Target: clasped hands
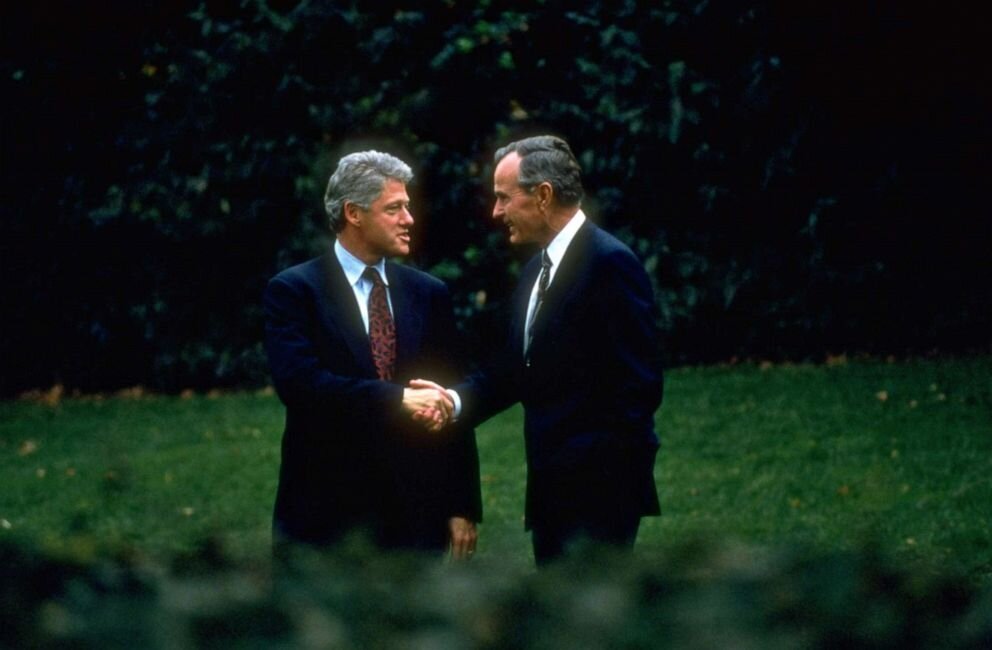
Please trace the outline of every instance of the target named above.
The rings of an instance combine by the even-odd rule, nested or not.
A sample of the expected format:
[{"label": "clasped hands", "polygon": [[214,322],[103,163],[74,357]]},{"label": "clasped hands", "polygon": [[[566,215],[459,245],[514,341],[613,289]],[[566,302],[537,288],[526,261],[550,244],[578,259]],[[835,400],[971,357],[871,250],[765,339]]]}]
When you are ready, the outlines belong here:
[{"label": "clasped hands", "polygon": [[447,391],[439,385],[431,381],[419,379],[410,380],[409,387],[404,389],[403,398],[403,407],[413,420],[423,425],[428,431],[435,432],[439,431],[454,417],[454,403]]}]

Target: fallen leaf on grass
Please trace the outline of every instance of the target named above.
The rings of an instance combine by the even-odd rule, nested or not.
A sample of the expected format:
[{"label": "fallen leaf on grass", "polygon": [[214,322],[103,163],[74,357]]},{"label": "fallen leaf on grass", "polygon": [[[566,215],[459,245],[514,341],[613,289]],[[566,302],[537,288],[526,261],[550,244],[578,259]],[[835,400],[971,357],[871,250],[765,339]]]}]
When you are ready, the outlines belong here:
[{"label": "fallen leaf on grass", "polygon": [[40,402],[49,406],[57,406],[60,402],[64,393],[64,387],[60,384],[56,384],[47,390],[36,389],[23,392],[19,395],[19,399],[26,401],[35,401]]},{"label": "fallen leaf on grass", "polygon": [[127,399],[139,399],[145,396],[145,389],[141,386],[133,386],[133,387],[122,389],[115,394],[118,398]]},{"label": "fallen leaf on grass", "polygon": [[18,450],[18,454],[23,457],[34,453],[38,450],[39,446],[37,442],[33,440],[25,440],[20,446]]},{"label": "fallen leaf on grass", "polygon": [[886,402],[887,401],[889,396],[887,391],[883,390],[878,392],[875,395],[878,400],[882,402]]}]

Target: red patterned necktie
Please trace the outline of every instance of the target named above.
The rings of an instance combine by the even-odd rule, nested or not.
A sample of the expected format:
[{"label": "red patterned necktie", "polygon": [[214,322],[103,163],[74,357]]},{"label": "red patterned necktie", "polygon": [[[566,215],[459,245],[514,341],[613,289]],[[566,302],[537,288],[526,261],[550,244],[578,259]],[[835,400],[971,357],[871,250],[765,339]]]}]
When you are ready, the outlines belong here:
[{"label": "red patterned necktie", "polygon": [[392,379],[396,355],[396,337],[394,323],[390,312],[386,294],[386,287],[377,270],[372,267],[367,267],[362,276],[371,282],[373,286],[368,299],[369,336],[372,356],[379,378],[387,381]]}]

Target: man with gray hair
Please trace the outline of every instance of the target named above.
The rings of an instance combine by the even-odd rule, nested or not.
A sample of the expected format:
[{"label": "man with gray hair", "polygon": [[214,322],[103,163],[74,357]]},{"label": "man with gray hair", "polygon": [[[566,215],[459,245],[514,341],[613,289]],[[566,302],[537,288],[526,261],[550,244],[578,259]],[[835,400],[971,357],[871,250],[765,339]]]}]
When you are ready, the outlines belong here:
[{"label": "man with gray hair", "polygon": [[[353,530],[364,533],[383,548],[435,552],[448,550],[459,559],[473,554],[482,508],[474,430],[459,424],[439,430],[452,413],[449,395],[432,387],[406,388],[408,380],[422,376],[458,377],[460,362],[452,353],[456,331],[450,297],[444,283],[425,273],[387,260],[409,254],[413,221],[406,187],[413,175],[408,165],[392,155],[365,150],[342,157],[328,184],[324,203],[336,242],[324,255],[280,272],[268,283],[265,293],[265,345],[276,390],[287,411],[273,529],[277,555],[298,543],[321,547],[336,543]],[[438,432],[426,438],[420,430],[424,425]],[[410,416],[419,413],[419,425]]]},{"label": "man with gray hair", "polygon": [[[495,203],[492,216],[507,227],[512,245],[537,244],[542,249],[524,269],[511,303],[512,317],[506,348],[492,363],[449,391],[456,405],[456,421],[477,424],[518,401],[523,405],[528,474],[524,524],[531,530],[535,561],[541,566],[559,557],[581,539],[628,548],[634,544],[641,517],[660,512],[652,470],[659,442],[654,431],[654,415],[661,402],[663,385],[660,349],[653,317],[653,290],[642,264],[628,247],[589,221],[580,207],[584,192],[578,163],[566,141],[554,136],[538,136],[511,143],[496,152],[494,180]],[[436,382],[415,381],[410,386],[441,388]]]}]

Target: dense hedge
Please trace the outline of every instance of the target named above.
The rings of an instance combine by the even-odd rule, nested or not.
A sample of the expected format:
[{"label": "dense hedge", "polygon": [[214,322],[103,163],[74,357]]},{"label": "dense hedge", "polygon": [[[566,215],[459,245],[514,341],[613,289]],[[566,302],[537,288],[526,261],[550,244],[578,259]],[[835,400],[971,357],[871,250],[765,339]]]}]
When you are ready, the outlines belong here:
[{"label": "dense hedge", "polygon": [[298,575],[272,575],[263,567],[238,566],[208,545],[203,553],[178,560],[170,570],[134,559],[81,562],[50,559],[7,543],[0,544],[0,643],[5,647],[159,647],[508,648],[692,648],[697,647],[826,648],[988,648],[992,641],[992,593],[957,577],[897,568],[869,550],[825,556],[700,543],[672,550],[653,560],[589,553],[542,572],[502,566],[494,561],[457,566],[400,557],[376,557],[357,546],[323,558],[309,558],[297,565]]},{"label": "dense hedge", "polygon": [[338,155],[358,147],[383,146],[416,164],[415,205],[420,231],[411,263],[432,270],[454,287],[462,327],[480,355],[499,329],[501,302],[512,285],[519,258],[490,219],[491,151],[512,137],[539,131],[559,132],[573,144],[585,170],[592,216],[639,251],[657,284],[658,316],[671,362],[705,361],[733,356],[818,357],[831,350],[891,353],[988,347],[992,327],[991,224],[981,188],[990,176],[990,84],[982,23],[956,7],[918,8],[868,4],[711,3],[704,0],[536,2],[523,9],[504,2],[366,3],[214,0],[205,2],[18,3],[5,11],[0,83],[4,98],[0,253],[4,282],[0,394],[55,382],[89,389],[143,383],[162,388],[265,382],[258,298],[268,276],[320,247],[322,186]]}]

